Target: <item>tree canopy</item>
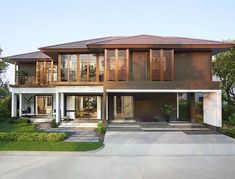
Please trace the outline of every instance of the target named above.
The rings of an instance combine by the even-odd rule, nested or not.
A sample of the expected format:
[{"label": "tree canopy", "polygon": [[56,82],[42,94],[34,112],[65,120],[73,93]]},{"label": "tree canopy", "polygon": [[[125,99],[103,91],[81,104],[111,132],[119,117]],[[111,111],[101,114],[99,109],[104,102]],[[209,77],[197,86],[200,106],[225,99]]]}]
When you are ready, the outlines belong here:
[{"label": "tree canopy", "polygon": [[221,82],[221,86],[225,93],[225,100],[227,100],[229,102],[234,102],[235,100],[235,48],[233,48],[229,50],[218,54],[215,56],[215,60],[213,63],[213,73],[219,78]]},{"label": "tree canopy", "polygon": [[1,59],[1,54],[2,50],[0,47],[0,99],[2,99],[6,97],[8,94],[9,96],[9,93],[8,82],[3,80],[3,76],[7,69],[8,65],[8,63],[3,59]]}]

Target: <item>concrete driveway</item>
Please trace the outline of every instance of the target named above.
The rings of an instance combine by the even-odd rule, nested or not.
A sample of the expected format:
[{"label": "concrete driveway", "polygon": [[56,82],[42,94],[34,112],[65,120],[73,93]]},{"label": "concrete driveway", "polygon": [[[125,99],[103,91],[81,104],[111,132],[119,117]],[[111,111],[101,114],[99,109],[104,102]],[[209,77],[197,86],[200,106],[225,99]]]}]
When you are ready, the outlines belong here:
[{"label": "concrete driveway", "polygon": [[0,152],[0,174],[1,178],[51,178],[49,179],[58,178],[94,178],[121,179],[125,178],[129,179],[136,178],[188,178],[235,178],[235,140],[220,134],[187,134],[183,132],[107,132],[105,140],[105,146],[103,149],[84,153],[78,152]]}]

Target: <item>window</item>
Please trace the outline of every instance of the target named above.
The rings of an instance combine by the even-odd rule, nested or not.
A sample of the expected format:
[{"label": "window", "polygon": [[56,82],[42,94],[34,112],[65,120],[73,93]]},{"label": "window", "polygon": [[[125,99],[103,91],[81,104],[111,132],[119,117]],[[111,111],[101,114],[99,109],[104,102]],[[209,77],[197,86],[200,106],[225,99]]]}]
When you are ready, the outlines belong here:
[{"label": "window", "polygon": [[125,81],[126,79],[126,59],[127,61],[126,56],[126,50],[118,50],[118,80],[121,81]]},{"label": "window", "polygon": [[81,73],[80,71],[81,77],[81,81],[88,81],[92,82],[96,81],[96,62],[97,58],[96,54],[81,54],[80,57],[80,67]]},{"label": "window", "polygon": [[77,79],[77,55],[61,55],[61,81],[76,81]]},{"label": "window", "polygon": [[115,50],[108,50],[107,53],[107,61],[108,75],[108,79],[106,80],[113,81],[115,80]]},{"label": "window", "polygon": [[152,50],[152,80],[155,81],[161,80],[160,79],[160,50]]}]

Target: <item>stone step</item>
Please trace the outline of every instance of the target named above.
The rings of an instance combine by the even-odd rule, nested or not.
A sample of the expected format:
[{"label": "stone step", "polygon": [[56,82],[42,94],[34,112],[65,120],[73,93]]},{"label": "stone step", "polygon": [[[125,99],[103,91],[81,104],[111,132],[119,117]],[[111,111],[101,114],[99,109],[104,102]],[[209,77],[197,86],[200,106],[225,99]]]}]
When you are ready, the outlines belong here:
[{"label": "stone step", "polygon": [[107,131],[141,131],[141,128],[129,128],[125,127],[125,128],[118,127],[116,128],[107,128]]},{"label": "stone step", "polygon": [[183,127],[179,128],[153,128],[147,127],[149,128],[140,128],[144,131],[210,131],[210,129],[204,128],[181,128]]},{"label": "stone step", "polygon": [[141,127],[137,124],[108,124],[108,128],[139,128]]}]

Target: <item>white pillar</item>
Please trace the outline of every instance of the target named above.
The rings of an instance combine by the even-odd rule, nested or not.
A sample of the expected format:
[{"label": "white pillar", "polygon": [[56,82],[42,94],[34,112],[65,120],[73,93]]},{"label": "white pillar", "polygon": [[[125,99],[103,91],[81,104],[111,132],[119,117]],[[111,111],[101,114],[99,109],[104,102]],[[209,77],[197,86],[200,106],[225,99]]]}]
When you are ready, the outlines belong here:
[{"label": "white pillar", "polygon": [[60,121],[60,93],[56,92],[56,123],[59,123]]},{"label": "white pillar", "polygon": [[203,96],[203,122],[210,125],[218,127],[222,127],[222,98],[221,91],[216,91],[218,92],[212,92],[204,93]]},{"label": "white pillar", "polygon": [[101,119],[101,97],[99,96],[97,96],[97,119]]},{"label": "white pillar", "polygon": [[178,92],[177,95],[177,119],[179,119],[179,101]]},{"label": "white pillar", "polygon": [[22,115],[22,94],[20,92],[19,97],[19,117],[23,116]]},{"label": "white pillar", "polygon": [[105,105],[106,109],[106,120],[108,121],[109,116],[108,105],[108,95],[106,95],[106,107]]},{"label": "white pillar", "polygon": [[64,116],[64,93],[61,93],[61,104],[60,102],[61,106],[60,109],[61,107],[61,118],[65,117]]},{"label": "white pillar", "polygon": [[17,115],[17,95],[14,93],[12,93],[11,106],[11,117],[16,117]]}]

